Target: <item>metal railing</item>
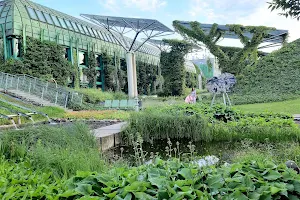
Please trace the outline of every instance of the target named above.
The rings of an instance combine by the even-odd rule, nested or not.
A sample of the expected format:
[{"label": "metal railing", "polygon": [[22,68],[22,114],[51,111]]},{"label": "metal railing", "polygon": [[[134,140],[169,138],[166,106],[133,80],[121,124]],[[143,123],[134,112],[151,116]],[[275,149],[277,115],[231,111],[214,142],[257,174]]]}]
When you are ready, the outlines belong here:
[{"label": "metal railing", "polygon": [[71,103],[79,105],[82,105],[83,98],[83,94],[76,92],[71,89],[49,82],[43,81],[35,77],[30,77],[32,76],[21,74],[23,75],[14,75],[6,73],[0,72],[0,87],[6,91],[12,90],[16,90],[21,91],[28,94],[33,95],[43,100],[49,101],[51,103],[67,108],[68,104]]}]

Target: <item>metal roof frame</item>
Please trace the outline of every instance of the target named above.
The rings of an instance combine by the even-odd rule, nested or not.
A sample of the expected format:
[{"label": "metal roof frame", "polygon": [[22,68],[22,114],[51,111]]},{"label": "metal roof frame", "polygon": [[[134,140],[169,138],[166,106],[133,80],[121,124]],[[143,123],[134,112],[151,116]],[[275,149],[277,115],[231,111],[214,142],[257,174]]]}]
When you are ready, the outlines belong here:
[{"label": "metal roof frame", "polygon": [[[171,29],[156,20],[150,19],[128,18],[108,16],[93,15],[87,14],[81,14],[82,17],[92,22],[97,25],[102,27],[111,33],[111,34],[125,50],[129,52],[131,51],[135,52],[139,50],[147,41],[149,39],[159,36],[164,36],[169,35],[175,33]],[[137,39],[140,33],[146,34],[147,39],[139,44],[138,45]],[[131,32],[135,32],[135,36],[132,41],[128,41],[128,37],[127,39],[124,35]],[[121,38],[117,37],[120,36]]]}]

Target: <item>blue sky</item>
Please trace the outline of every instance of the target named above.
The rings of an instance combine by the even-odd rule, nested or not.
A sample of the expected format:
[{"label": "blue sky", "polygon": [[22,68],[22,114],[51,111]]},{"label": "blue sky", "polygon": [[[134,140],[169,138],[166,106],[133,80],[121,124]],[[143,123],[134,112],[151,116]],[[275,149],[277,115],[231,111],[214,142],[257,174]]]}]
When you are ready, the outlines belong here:
[{"label": "blue sky", "polygon": [[[111,15],[116,16],[150,18],[159,20],[172,29],[172,20],[188,20],[198,21],[201,23],[235,24],[252,25],[261,25],[275,27],[279,29],[286,29],[290,31],[290,41],[300,38],[300,26],[298,21],[291,19],[287,19],[281,16],[278,16],[276,12],[271,13],[268,7],[267,0],[62,0],[33,0],[36,2],[74,16],[78,16],[82,13],[88,14]],[[236,46],[236,41],[226,40],[222,42],[226,45]]]}]

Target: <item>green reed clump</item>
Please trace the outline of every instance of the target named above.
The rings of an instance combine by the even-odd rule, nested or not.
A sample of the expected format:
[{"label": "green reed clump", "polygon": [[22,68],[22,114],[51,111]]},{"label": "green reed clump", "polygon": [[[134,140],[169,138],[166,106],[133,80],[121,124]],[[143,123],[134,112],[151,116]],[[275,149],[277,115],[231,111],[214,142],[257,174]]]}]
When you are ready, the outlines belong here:
[{"label": "green reed clump", "polygon": [[188,138],[195,141],[199,141],[200,140],[205,141],[209,141],[212,139],[209,133],[210,128],[207,119],[198,115],[187,116],[183,114],[179,114],[175,115],[170,114],[161,112],[154,112],[144,111],[146,112],[136,113],[132,114],[129,122],[129,126],[125,132],[125,138],[128,132],[132,134],[139,133],[143,137],[144,141],[149,142],[153,140],[162,139],[168,139],[166,138],[177,139]]},{"label": "green reed clump", "polygon": [[299,141],[300,133],[300,129],[299,128],[288,115],[280,114],[260,113],[262,114],[240,113],[240,112],[220,107],[208,108],[202,105],[178,105],[174,106],[169,106],[165,108],[160,108],[156,109],[152,108],[140,113],[133,113],[130,118],[128,127],[123,135],[125,139],[130,134],[139,133],[147,143],[154,140],[167,139],[187,139],[190,141],[212,142],[233,141],[240,141],[247,138],[252,139],[257,142],[263,142],[267,138],[273,142],[292,141],[296,142]]},{"label": "green reed clump", "polygon": [[59,127],[44,126],[16,131],[7,131],[0,135],[0,153],[10,160],[18,161],[26,159],[30,159],[32,166],[39,169],[50,170],[56,175],[63,176],[70,176],[76,173],[77,170],[82,170],[101,171],[104,167],[104,163],[100,156],[94,136],[90,132],[87,126],[83,124],[73,124]]}]

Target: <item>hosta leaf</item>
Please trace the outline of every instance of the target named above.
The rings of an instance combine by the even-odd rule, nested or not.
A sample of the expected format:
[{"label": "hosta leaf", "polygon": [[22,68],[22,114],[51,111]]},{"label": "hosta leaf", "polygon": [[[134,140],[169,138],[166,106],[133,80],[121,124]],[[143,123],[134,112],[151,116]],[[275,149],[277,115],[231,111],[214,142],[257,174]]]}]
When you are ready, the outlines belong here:
[{"label": "hosta leaf", "polygon": [[110,198],[114,198],[118,193],[118,191],[115,191],[115,192],[105,195]]},{"label": "hosta leaf", "polygon": [[111,192],[111,188],[109,187],[105,188],[100,188],[104,191],[103,192],[107,194]]},{"label": "hosta leaf", "polygon": [[193,179],[193,177],[191,169],[185,168],[181,169],[178,173],[179,174],[186,179]]},{"label": "hosta leaf", "polygon": [[157,199],[143,192],[135,192],[133,193],[134,195],[137,199],[146,200],[153,200]]},{"label": "hosta leaf", "polygon": [[272,170],[270,171],[269,172],[265,177],[264,175],[264,179],[271,180],[276,180],[282,177],[280,173],[277,171]]},{"label": "hosta leaf", "polygon": [[224,180],[220,174],[216,175],[210,175],[208,179],[207,178],[207,183],[209,187],[216,189],[221,188],[223,186],[224,182]]},{"label": "hosta leaf", "polygon": [[156,178],[150,178],[148,179],[152,185],[154,185],[158,187],[159,188],[166,186],[167,182],[166,178],[164,177],[158,177]]},{"label": "hosta leaf", "polygon": [[294,191],[295,191],[300,194],[300,182],[296,180],[291,183],[294,185]]},{"label": "hosta leaf", "polygon": [[272,195],[273,195],[280,192],[281,191],[283,190],[280,188],[271,186],[270,190]]},{"label": "hosta leaf", "polygon": [[79,184],[77,188],[75,188],[75,192],[76,191],[83,195],[91,195],[93,193],[92,186],[93,185],[85,184]]}]

